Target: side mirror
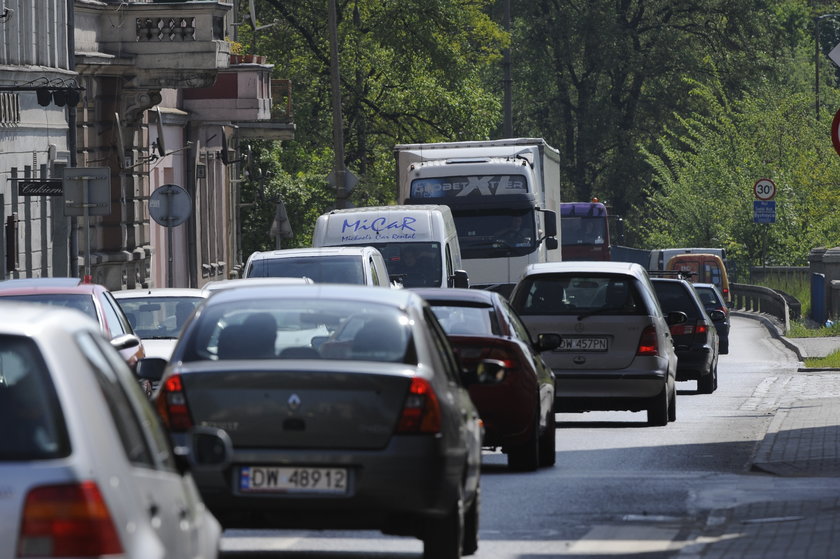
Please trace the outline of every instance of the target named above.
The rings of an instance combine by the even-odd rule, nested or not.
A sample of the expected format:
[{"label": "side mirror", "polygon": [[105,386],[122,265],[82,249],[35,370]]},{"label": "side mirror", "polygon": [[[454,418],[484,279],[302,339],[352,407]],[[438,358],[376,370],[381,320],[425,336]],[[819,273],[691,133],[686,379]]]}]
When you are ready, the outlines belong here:
[{"label": "side mirror", "polygon": [[727,316],[722,312],[724,311],[716,310],[711,310],[708,314],[713,322],[721,322],[725,320]]},{"label": "side mirror", "polygon": [[189,430],[183,444],[174,446],[173,451],[177,467],[182,474],[190,470],[210,469],[214,470],[223,469],[230,464],[233,454],[233,444],[227,432],[221,429],[205,426],[196,426]]},{"label": "side mirror", "polygon": [[546,237],[552,238],[557,236],[557,216],[555,211],[551,210],[541,210],[544,215],[544,228]]},{"label": "side mirror", "polygon": [[554,250],[558,248],[559,247],[559,243],[556,238],[552,237],[548,237],[543,239],[543,241],[545,245],[546,250]]},{"label": "side mirror", "polygon": [[669,311],[666,315],[666,322],[669,326],[679,324],[685,323],[687,320],[687,316],[684,312],[678,311]]},{"label": "side mirror", "polygon": [[157,357],[148,357],[140,359],[137,363],[135,372],[137,377],[155,382],[159,382],[161,379],[166,366],[168,362],[165,359]]},{"label": "side mirror", "polygon": [[455,270],[452,276],[450,276],[450,283],[452,287],[459,288],[469,288],[470,286],[469,278],[468,273],[464,270]]},{"label": "side mirror", "polygon": [[133,334],[123,334],[118,336],[117,336],[110,340],[110,344],[119,351],[132,348],[137,347],[142,343],[139,337]]},{"label": "side mirror", "polygon": [[549,333],[538,334],[536,343],[534,345],[534,349],[540,352],[552,350],[560,347],[562,340],[561,336],[559,334]]},{"label": "side mirror", "polygon": [[478,363],[476,370],[477,382],[480,384],[498,384],[504,380],[506,373],[505,363],[499,360],[491,359],[484,359]]}]

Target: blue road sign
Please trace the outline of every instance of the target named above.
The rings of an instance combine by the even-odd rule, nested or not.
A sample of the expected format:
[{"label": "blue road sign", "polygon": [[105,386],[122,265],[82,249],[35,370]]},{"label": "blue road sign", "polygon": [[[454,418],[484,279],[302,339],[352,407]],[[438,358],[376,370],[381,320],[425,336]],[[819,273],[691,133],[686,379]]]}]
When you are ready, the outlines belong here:
[{"label": "blue road sign", "polygon": [[772,200],[754,200],[754,223],[774,223],[776,220],[776,202]]}]

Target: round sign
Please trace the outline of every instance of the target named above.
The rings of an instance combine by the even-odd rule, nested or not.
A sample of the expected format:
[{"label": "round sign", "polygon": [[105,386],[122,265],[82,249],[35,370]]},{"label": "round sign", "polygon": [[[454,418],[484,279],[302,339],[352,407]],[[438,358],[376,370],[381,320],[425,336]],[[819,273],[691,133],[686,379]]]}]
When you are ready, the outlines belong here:
[{"label": "round sign", "polygon": [[192,203],[190,195],[183,187],[172,184],[165,184],[153,191],[150,197],[149,204],[149,213],[156,223],[165,227],[174,227],[185,222],[191,214],[192,210]]},{"label": "round sign", "polygon": [[763,178],[755,182],[753,189],[755,197],[760,200],[769,200],[773,199],[776,193],[776,186],[772,180]]},{"label": "round sign", "polygon": [[832,142],[835,150],[840,155],[840,109],[835,114],[832,124],[831,131]]}]

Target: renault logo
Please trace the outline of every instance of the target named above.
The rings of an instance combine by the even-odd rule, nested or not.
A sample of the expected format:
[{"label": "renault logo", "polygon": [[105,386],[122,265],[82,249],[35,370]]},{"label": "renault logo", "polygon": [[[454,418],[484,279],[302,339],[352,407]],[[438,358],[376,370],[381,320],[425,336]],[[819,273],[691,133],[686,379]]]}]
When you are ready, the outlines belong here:
[{"label": "renault logo", "polygon": [[301,400],[297,394],[292,394],[289,398],[287,403],[291,411],[295,411],[299,408],[301,404]]}]

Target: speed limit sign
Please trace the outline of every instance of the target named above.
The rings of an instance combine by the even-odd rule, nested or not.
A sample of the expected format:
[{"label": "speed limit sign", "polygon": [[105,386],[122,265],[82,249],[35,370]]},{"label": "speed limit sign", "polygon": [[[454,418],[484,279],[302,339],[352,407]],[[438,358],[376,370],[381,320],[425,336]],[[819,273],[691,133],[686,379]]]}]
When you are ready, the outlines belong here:
[{"label": "speed limit sign", "polygon": [[755,198],[759,200],[769,200],[773,199],[776,193],[776,185],[771,179],[763,178],[755,182],[753,189],[754,191]]}]

